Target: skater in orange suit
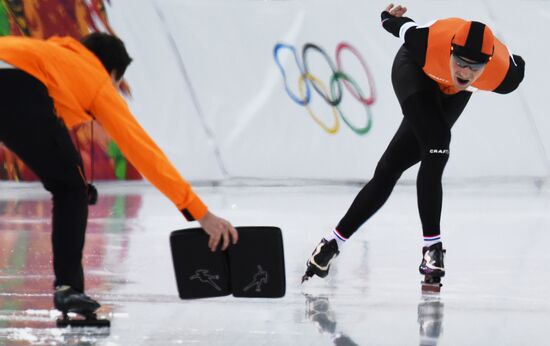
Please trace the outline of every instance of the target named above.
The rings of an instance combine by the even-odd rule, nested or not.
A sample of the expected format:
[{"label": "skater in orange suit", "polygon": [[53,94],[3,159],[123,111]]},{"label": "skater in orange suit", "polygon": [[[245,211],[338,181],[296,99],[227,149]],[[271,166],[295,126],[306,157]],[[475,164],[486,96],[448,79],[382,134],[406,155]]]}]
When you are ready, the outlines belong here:
[{"label": "skater in orange suit", "polygon": [[424,239],[422,259],[419,270],[428,280],[438,285],[441,277],[445,275],[444,260],[444,251],[441,240],[440,222],[442,203],[442,175],[450,154],[451,128],[465,108],[473,92],[480,90],[504,94],[514,91],[522,81],[524,76],[525,62],[520,56],[512,54],[504,44],[494,36],[490,28],[483,23],[456,18],[440,19],[421,27],[411,19],[403,16],[408,9],[391,4],[381,13],[382,27],[403,42],[394,60],[391,77],[394,90],[401,107],[404,118],[375,169],[374,176],[359,193],[338,225],[322,239],[307,262],[305,280],[314,275],[324,277],[328,274],[331,261],[337,256],[343,245],[361,225],[379,210],[389,197],[397,181],[405,170],[420,162],[417,180],[417,198]]},{"label": "skater in orange suit", "polygon": [[222,248],[226,249],[231,240],[235,243],[238,238],[237,232],[229,222],[211,213],[206,206],[177,171],[162,151],[140,126],[117,91],[117,84],[122,78],[131,60],[122,41],[114,36],[102,33],[93,33],[83,38],[80,42],[70,37],[55,37],[45,40],[17,37],[0,37],[0,94],[2,109],[0,132],[0,140],[23,160],[38,176],[46,189],[52,193],[53,205],[52,239],[55,280],[54,306],[59,310],[85,313],[95,311],[100,304],[84,294],[84,277],[82,265],[82,255],[85,239],[89,199],[93,194],[85,178],[81,159],[70,138],[68,128],[95,119],[116,142],[124,154],[140,173],[173,202],[187,220],[197,220],[209,236],[209,247],[213,252],[222,241]]}]

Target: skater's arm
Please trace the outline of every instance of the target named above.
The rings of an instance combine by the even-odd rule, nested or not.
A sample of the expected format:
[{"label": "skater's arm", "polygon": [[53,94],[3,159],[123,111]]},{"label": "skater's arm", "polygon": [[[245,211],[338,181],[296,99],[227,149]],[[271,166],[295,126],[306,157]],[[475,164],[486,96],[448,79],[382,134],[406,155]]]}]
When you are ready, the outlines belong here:
[{"label": "skater's arm", "polygon": [[516,89],[522,81],[524,77],[525,69],[525,62],[522,57],[518,55],[510,54],[510,64],[508,70],[504,79],[500,85],[494,90],[494,92],[502,94],[510,93]]},{"label": "skater's arm", "polygon": [[111,83],[107,82],[98,93],[90,111],[106,131],[115,141],[125,156],[138,170],[142,175],[175,204],[188,221],[198,220],[204,230],[210,237],[208,245],[213,252],[222,240],[222,249],[226,249],[229,244],[231,237],[236,244],[238,237],[237,232],[229,222],[209,212],[206,206],[193,191],[190,185],[178,172],[162,151],[138,123],[130,111],[126,103]]},{"label": "skater's arm", "polygon": [[412,54],[420,65],[420,66],[424,66],[428,39],[429,27],[420,27],[410,18],[402,16],[406,13],[407,8],[400,5],[396,6],[390,3],[381,14],[382,25],[385,30],[397,37],[402,41],[405,46]]}]

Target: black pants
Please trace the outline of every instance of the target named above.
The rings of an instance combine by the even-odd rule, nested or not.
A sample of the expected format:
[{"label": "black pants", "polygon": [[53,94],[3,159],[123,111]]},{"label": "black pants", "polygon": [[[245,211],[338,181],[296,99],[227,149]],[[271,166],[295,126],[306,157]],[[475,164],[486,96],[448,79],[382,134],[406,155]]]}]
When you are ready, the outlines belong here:
[{"label": "black pants", "polygon": [[444,169],[449,157],[449,147],[451,139],[451,128],[464,109],[472,93],[464,91],[451,95],[442,94],[437,84],[427,76],[409,54],[403,46],[395,58],[392,70],[392,83],[397,97],[400,103],[404,117],[397,131],[377,165],[373,178],[361,190],[336,228],[345,238],[349,237],[386,202],[403,171],[421,161],[417,179],[417,191],[418,205],[424,236],[432,236],[440,234],[440,223],[442,203],[442,186],[441,182]]},{"label": "black pants", "polygon": [[53,103],[46,88],[40,81],[20,70],[14,69],[0,69],[0,102],[1,106],[0,125],[0,140],[22,160],[40,179],[45,188],[53,194],[52,226],[53,262],[55,277],[54,285],[69,285],[79,291],[84,291],[84,281],[82,263],[81,265],[88,211],[87,198],[87,187],[81,159],[64,124],[55,114]]}]

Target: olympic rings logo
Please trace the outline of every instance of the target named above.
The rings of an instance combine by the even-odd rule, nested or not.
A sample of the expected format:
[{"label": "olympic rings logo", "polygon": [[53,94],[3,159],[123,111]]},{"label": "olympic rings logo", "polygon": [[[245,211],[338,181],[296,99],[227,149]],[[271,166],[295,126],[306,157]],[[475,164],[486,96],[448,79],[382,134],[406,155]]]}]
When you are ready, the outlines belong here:
[{"label": "olympic rings logo", "polygon": [[[372,126],[372,117],[371,106],[376,100],[376,94],[374,80],[366,62],[358,50],[348,43],[342,42],[336,46],[336,64],[323,49],[314,43],[307,43],[302,47],[301,62],[294,46],[283,43],[278,43],[274,46],[273,53],[274,59],[280,70],[284,81],[285,89],[290,98],[299,105],[305,107],[312,118],[322,129],[331,134],[338,133],[340,126],[340,118],[355,134],[362,135],[368,133]],[[342,84],[352,95],[356,99],[365,107],[367,119],[364,126],[356,126],[348,120],[339,107],[343,96]],[[357,82],[343,69],[341,55],[344,50],[350,51],[358,60],[365,72],[368,80],[370,95],[366,97]],[[288,85],[286,72],[281,63],[279,57],[280,51],[284,49],[289,50],[292,54],[300,72],[300,76],[298,80],[298,95],[291,91]],[[308,54],[314,51],[322,55],[332,71],[330,79],[330,89],[318,78],[311,73],[308,64]],[[313,111],[310,105],[312,98],[312,87],[332,108],[332,124],[325,124]]]}]

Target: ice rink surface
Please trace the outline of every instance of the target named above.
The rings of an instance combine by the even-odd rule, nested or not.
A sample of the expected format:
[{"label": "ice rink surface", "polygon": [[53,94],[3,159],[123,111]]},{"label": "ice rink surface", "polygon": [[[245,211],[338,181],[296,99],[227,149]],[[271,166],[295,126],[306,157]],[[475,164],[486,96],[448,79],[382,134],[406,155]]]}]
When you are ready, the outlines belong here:
[{"label": "ice rink surface", "polygon": [[87,293],[104,304],[99,314],[112,320],[109,334],[100,334],[98,330],[79,331],[55,329],[56,310],[52,310],[51,284],[53,279],[50,261],[50,201],[39,185],[1,184],[0,204],[0,345],[329,345],[549,345],[550,297],[550,191],[527,184],[477,184],[445,186],[442,235],[447,252],[444,285],[440,294],[421,295],[419,269],[422,241],[414,186],[399,185],[386,205],[347,242],[326,279],[312,278],[303,288],[300,284],[306,260],[322,236],[335,226],[359,190],[360,186],[328,186],[200,187],[195,189],[214,212],[229,219],[236,225],[272,225],[282,228],[285,248],[287,288],[285,297],[278,299],[248,299],[228,297],[189,301],[178,299],[169,245],[170,231],[197,225],[186,222],[166,198],[148,185],[99,184],[100,200],[98,205],[91,207],[85,255]]}]

